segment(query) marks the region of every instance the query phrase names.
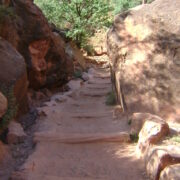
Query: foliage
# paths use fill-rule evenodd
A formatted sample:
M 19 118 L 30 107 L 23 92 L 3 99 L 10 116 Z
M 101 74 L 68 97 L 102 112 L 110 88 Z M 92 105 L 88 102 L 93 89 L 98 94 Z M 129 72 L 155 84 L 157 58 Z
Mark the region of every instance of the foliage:
M 58 0 L 34 0 L 34 1 L 41 9 L 46 17 L 50 23 L 54 23 L 57 27 L 61 28 L 63 27 L 63 23 L 61 19 L 61 8 L 60 4 Z
M 110 19 L 109 13 L 112 9 L 107 0 L 43 0 L 45 1 L 39 0 L 35 0 L 35 2 L 43 11 L 46 16 L 49 20 L 49 21 L 53 23 L 60 28 L 60 27 L 65 26 L 62 28 L 68 28 L 69 30 L 66 35 L 76 41 L 77 45 L 84 47 L 87 43 L 87 39 L 93 35 L 95 31 L 96 30 L 109 23 Z
M 1 86 L 1 90 L 2 92 L 6 97 L 8 101 L 8 107 L 7 111 L 0 121 L 0 130 L 4 130 L 8 125 L 11 120 L 15 117 L 18 109 L 18 107 L 16 103 L 16 99 L 14 95 L 14 88 L 12 87 L 9 88 L 4 86 Z
M 0 5 L 0 22 L 2 22 L 6 16 L 12 17 L 16 16 L 14 14 L 14 11 L 12 7 L 7 7 L 3 5 Z
M 92 56 L 94 56 L 95 52 L 93 45 L 90 45 L 88 44 L 83 47 L 83 48 L 87 53 L 87 55 Z
M 180 135 L 176 135 L 172 137 L 171 140 L 172 141 L 178 143 L 180 143 Z
M 112 91 L 108 93 L 106 101 L 106 105 L 112 105 L 110 106 L 115 105 L 117 104 L 116 97 L 115 93 Z
M 138 134 L 134 133 L 135 134 L 130 134 L 130 138 L 132 142 L 138 142 L 139 138 Z
M 114 14 L 117 14 L 123 11 L 125 11 L 138 5 L 142 4 L 142 0 L 112 0 L 112 2 L 114 6 Z M 149 3 L 153 1 L 154 0 L 147 0 L 147 3 Z
M 82 71 L 81 70 L 77 70 L 75 71 L 73 76 L 76 78 L 78 78 L 82 79 Z
M 129 119 L 128 121 L 128 125 L 131 125 L 132 123 L 132 119 Z

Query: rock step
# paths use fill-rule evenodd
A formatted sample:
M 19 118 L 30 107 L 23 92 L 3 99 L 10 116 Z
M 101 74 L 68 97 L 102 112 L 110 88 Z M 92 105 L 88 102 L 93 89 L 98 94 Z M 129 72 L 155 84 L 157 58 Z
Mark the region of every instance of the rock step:
M 103 84 L 105 85 L 101 84 L 87 84 L 86 87 L 86 89 L 90 89 L 99 90 L 103 90 L 101 89 L 105 90 L 103 89 L 110 90 L 112 89 L 110 85 L 108 84 Z
M 102 90 L 98 92 L 86 91 L 88 90 L 85 91 L 81 91 L 79 95 L 81 96 L 85 96 L 96 97 L 102 97 L 107 95 L 108 93 L 107 89 L 106 91 L 102 91 Z
M 28 179 L 39 180 L 41 179 L 46 180 L 84 180 L 84 177 L 63 177 L 51 175 L 38 173 L 34 173 L 30 175 L 29 174 Z M 11 180 L 18 180 L 25 179 L 26 176 L 25 173 L 21 172 L 17 172 L 13 173 L 13 174 L 11 178 Z M 86 177 L 86 180 L 94 180 L 94 178 L 90 178 Z M 96 180 L 105 180 L 107 179 L 101 178 L 96 178 Z
M 48 133 L 35 133 L 35 136 L 34 141 L 36 142 L 43 141 L 47 142 L 48 141 L 61 143 L 70 144 L 88 143 L 103 142 L 119 142 L 117 143 L 124 142 L 130 142 L 130 137 L 129 133 L 125 132 L 119 132 L 115 133 L 102 133 L 84 134 L 68 134 L 66 135 L 57 133 L 55 134 L 49 134 L 48 136 Z
M 89 113 L 89 114 L 86 112 L 81 113 L 77 112 L 78 113 L 72 113 L 70 117 L 73 118 L 82 119 L 82 118 L 86 119 L 99 118 L 105 118 L 111 114 L 109 113 L 97 113 L 99 112 Z M 111 117 L 112 119 L 112 114 Z
M 104 81 L 100 80 L 97 80 L 93 79 L 95 80 L 90 80 L 89 79 L 88 84 L 95 84 L 108 85 L 106 84 L 111 85 L 111 81 L 109 80 L 102 80 Z
M 110 73 L 106 74 L 96 73 L 92 76 L 95 78 L 99 78 L 106 79 L 112 78 L 111 77 Z

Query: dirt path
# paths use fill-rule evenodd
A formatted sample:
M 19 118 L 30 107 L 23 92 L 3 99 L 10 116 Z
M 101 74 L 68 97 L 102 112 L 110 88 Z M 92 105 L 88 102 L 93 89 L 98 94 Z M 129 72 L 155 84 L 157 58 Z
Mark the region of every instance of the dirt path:
M 47 102 L 45 106 L 39 109 L 39 112 L 47 116 L 40 117 L 38 121 L 38 129 L 35 134 L 34 139 L 37 143 L 34 153 L 30 156 L 20 170 L 12 175 L 13 180 L 87 180 L 138 180 L 145 179 L 143 172 L 143 165 L 140 161 L 136 159 L 135 152 L 135 145 L 125 142 L 129 140 L 127 134 L 129 130 L 129 127 L 126 119 L 117 120 L 113 118 L 113 107 L 105 105 L 107 93 L 111 91 L 111 86 L 109 70 L 107 69 L 91 69 L 90 74 L 90 79 L 86 82 L 78 89 L 73 90 L 63 94 L 57 94 L 52 97 L 50 102 Z

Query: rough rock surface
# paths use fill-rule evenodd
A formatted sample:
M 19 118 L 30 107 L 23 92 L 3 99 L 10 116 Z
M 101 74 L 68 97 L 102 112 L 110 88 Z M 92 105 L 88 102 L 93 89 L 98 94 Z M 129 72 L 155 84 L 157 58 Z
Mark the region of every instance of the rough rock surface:
M 153 179 L 158 180 L 163 169 L 171 165 L 180 163 L 180 147 L 171 146 L 165 147 L 163 147 L 159 146 L 161 147 L 156 147 L 151 149 L 148 153 L 146 157 L 146 166 L 147 174 Z
M 26 135 L 21 125 L 21 124 L 18 123 L 14 121 L 11 121 L 8 127 L 8 131 L 7 138 L 8 144 L 14 144 L 21 143 L 25 140 L 26 136 Z
M 176 180 L 180 179 L 180 164 L 174 164 L 176 165 L 172 165 L 167 167 L 162 171 L 160 176 L 160 180 L 170 180 L 168 179 L 172 180 Z
M 117 15 L 115 18 L 113 26 L 108 33 L 107 41 L 108 47 L 108 54 L 110 58 L 110 62 L 112 69 L 112 76 L 119 99 L 126 109 L 132 112 L 149 112 L 155 114 L 159 114 L 167 119 L 175 120 L 180 122 L 180 100 L 179 96 L 180 90 L 180 32 L 179 28 L 180 24 L 180 1 L 178 0 L 170 1 L 172 0 L 155 0 L 153 3 L 141 6 L 124 13 Z
M 28 83 L 27 76 L 26 65 L 23 57 L 13 48 L 11 44 L 6 41 L 2 39 L 0 39 L 0 84 L 0 88 L 5 91 L 7 90 L 9 93 L 9 91 L 13 93 L 13 96 L 15 96 L 19 109 L 20 112 L 23 112 L 27 110 L 27 91 Z
M 167 123 L 161 119 L 159 118 L 154 118 L 145 121 L 141 130 L 139 134 L 139 138 L 136 151 L 137 152 L 139 156 L 141 156 L 145 155 L 150 145 L 155 144 L 156 144 L 165 137 L 169 134 L 169 127 Z
M 66 56 L 65 51 L 65 47 L 63 47 L 63 39 L 56 37 L 54 33 L 52 32 L 48 22 L 39 8 L 34 4 L 32 0 L 9 0 L 7 5 L 13 9 L 16 18 L 6 16 L 1 23 L 0 36 L 7 40 L 23 55 L 27 65 L 28 72 L 28 76 L 30 83 L 31 87 L 36 89 L 41 87 L 45 85 L 60 85 L 66 81 L 68 77 L 73 71 L 73 64 L 71 60 Z M 4 3 L 6 2 L 1 0 L 0 3 Z
M 7 109 L 8 105 L 7 99 L 0 91 L 0 118 L 3 117 L 3 116 L 5 113 Z

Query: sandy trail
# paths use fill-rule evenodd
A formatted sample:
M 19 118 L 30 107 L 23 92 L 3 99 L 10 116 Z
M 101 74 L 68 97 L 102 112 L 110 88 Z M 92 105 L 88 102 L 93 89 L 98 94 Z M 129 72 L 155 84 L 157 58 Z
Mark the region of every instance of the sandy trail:
M 38 128 L 34 136 L 34 140 L 36 141 L 36 147 L 32 155 L 30 155 L 20 170 L 12 175 L 13 180 L 86 180 L 141 180 L 146 179 L 143 174 L 143 165 L 140 160 L 136 159 L 135 152 L 135 145 L 128 143 L 127 134 L 129 131 L 129 127 L 126 119 L 113 120 L 113 107 L 105 104 L 107 93 L 111 91 L 111 86 L 109 70 L 107 69 L 97 69 L 92 72 L 89 81 L 85 82 L 80 89 L 63 94 L 57 94 L 53 96 L 51 101 L 46 103 L 46 105 L 38 110 L 47 115 L 38 119 Z

